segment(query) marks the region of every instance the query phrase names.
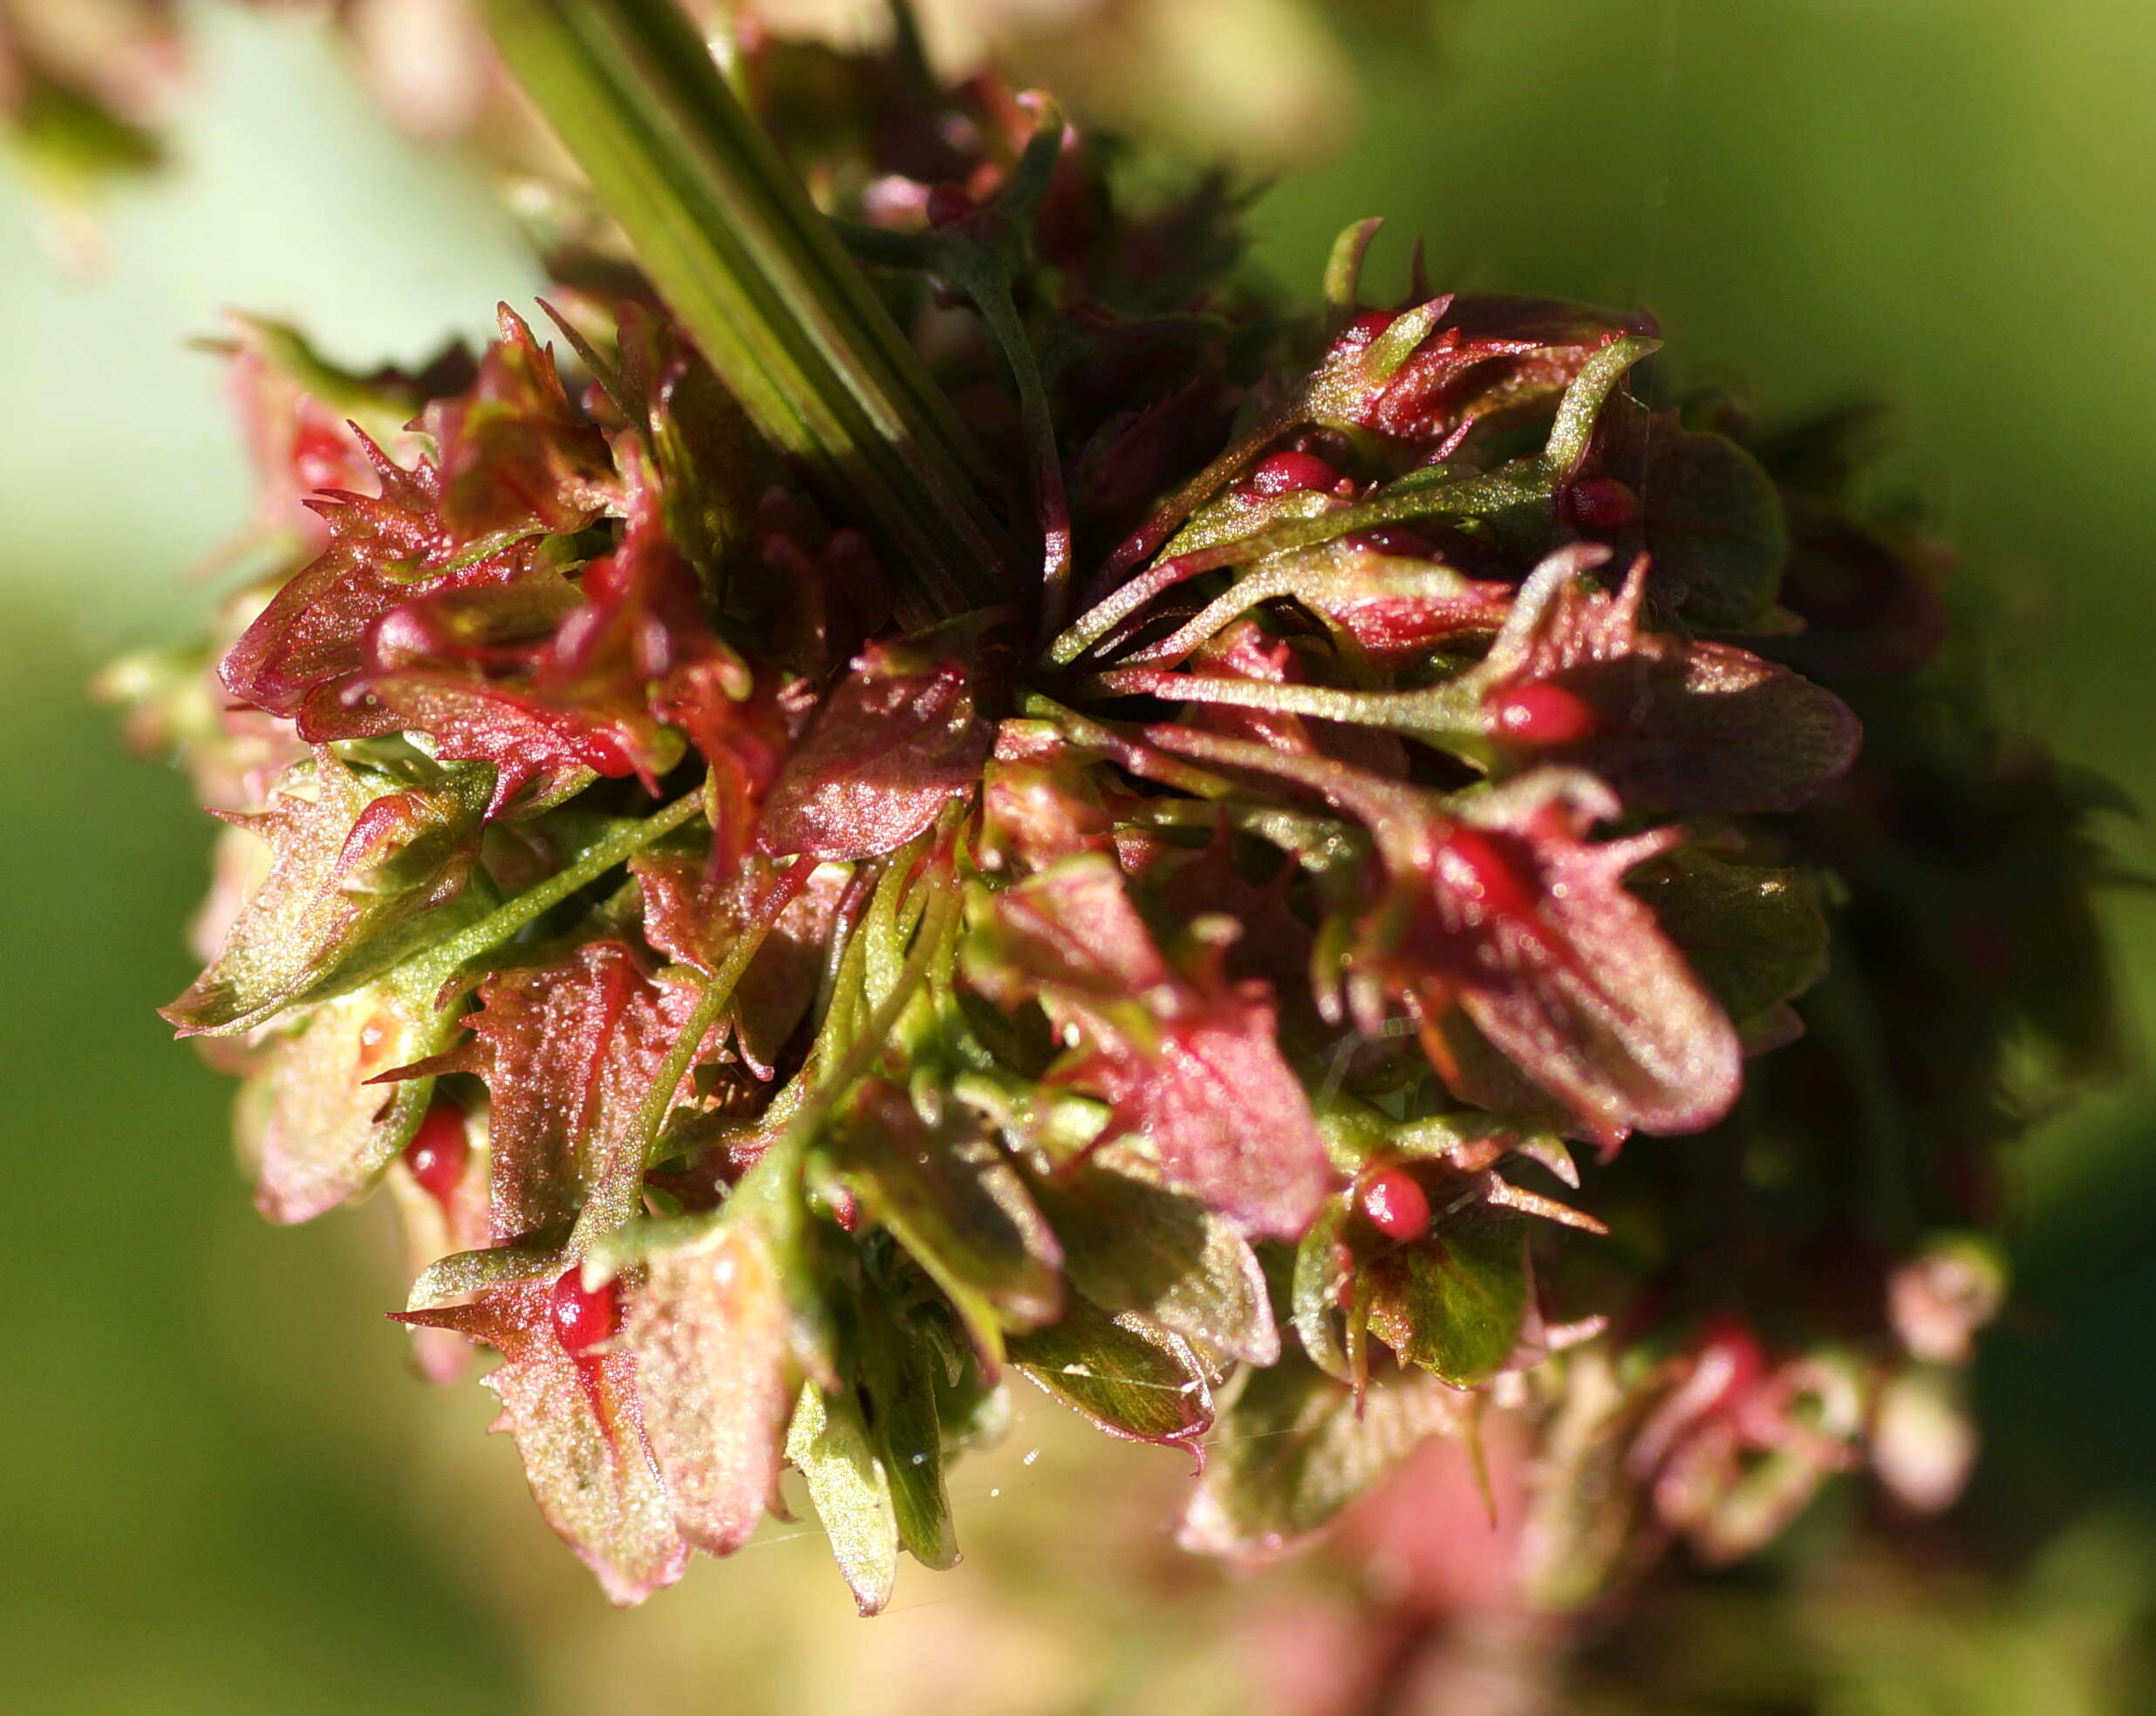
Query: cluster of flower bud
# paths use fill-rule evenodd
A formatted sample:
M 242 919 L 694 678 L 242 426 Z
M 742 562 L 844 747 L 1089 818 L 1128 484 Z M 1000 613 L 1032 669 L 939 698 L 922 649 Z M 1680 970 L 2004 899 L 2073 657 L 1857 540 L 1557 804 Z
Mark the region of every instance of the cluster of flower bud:
M 1870 1461 L 1912 1506 L 1949 1500 L 1968 1455 L 1941 1379 L 1999 1297 L 1982 1245 L 1992 1154 L 2017 1123 L 1995 1074 L 2022 1033 L 2092 1058 L 2102 1022 L 2041 998 L 2089 982 L 2077 806 L 1929 661 L 1943 631 L 1937 554 L 1852 509 L 1833 426 L 1763 435 L 1721 400 L 1652 405 L 1650 323 L 1541 300 L 1412 293 L 1393 310 L 1356 300 L 1362 227 L 1336 256 L 1328 332 L 1276 319 L 1234 283 L 1230 203 L 1216 186 L 1127 213 L 1100 145 L 982 83 L 944 101 L 920 150 L 889 128 L 822 174 L 988 458 L 993 504 L 1041 553 L 995 603 L 916 620 L 920 574 L 762 442 L 665 310 L 631 289 L 556 297 L 575 384 L 514 315 L 486 353 L 413 377 L 339 375 L 285 330 L 249 323 L 232 348 L 272 522 L 297 546 L 198 652 L 121 670 L 144 740 L 177 746 L 234 834 L 204 925 L 209 966 L 166 1015 L 242 1073 L 241 1127 L 269 1216 L 305 1221 L 386 1180 L 408 1218 L 419 1362 L 446 1380 L 480 1344 L 542 1508 L 620 1602 L 742 1543 L 795 1467 L 864 1610 L 888 1597 L 898 1549 L 938 1568 L 956 1556 L 945 1466 L 996 1430 L 1016 1377 L 1117 1435 L 1209 1450 L 1182 1532 L 1193 1549 L 1260 1558 L 1305 1541 L 1427 1437 L 1522 1440 L 1518 1577 L 1544 1602 L 1584 1601 L 1682 1537 L 1714 1560 L 1757 1549 L 1833 1474 Z

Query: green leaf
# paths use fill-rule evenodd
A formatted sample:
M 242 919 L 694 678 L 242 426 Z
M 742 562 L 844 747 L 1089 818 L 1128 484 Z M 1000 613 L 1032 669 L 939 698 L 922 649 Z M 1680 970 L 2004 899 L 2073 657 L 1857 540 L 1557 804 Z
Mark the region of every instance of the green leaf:
M 1457 1430 L 1463 1409 L 1457 1399 L 1429 1379 L 1409 1373 L 1368 1388 L 1358 1407 L 1354 1391 L 1291 1352 L 1276 1366 L 1253 1373 L 1208 1446 L 1208 1463 L 1178 1534 L 1183 1548 L 1197 1552 L 1249 1560 L 1280 1556 L 1323 1527 L 1429 1434 Z
M 10 140 L 31 172 L 53 194 L 73 201 L 106 188 L 106 180 L 147 173 L 164 165 L 167 151 L 154 130 L 122 118 L 93 95 L 54 77 L 10 44 Z
M 945 1353 L 917 1321 L 923 1313 L 891 1313 L 882 1298 L 863 1307 L 868 1318 L 862 1331 L 861 1384 L 870 1410 L 871 1429 L 887 1479 L 900 1543 L 924 1565 L 940 1570 L 956 1564 L 959 1556 L 944 1474 L 943 1431 L 937 1384 Z
M 836 1156 L 871 1219 L 888 1229 L 952 1299 L 976 1345 L 992 1365 L 1000 1358 L 1004 1329 L 1032 1329 L 1055 1318 L 1062 1306 L 1061 1248 L 1021 1178 L 972 1109 L 945 1100 L 937 1125 L 924 1121 L 903 1090 L 880 1079 L 869 1085 L 853 1117 L 842 1132 Z
M 461 1298 L 486 1294 L 489 1290 L 542 1280 L 550 1283 L 569 1265 L 570 1255 L 559 1247 L 536 1244 L 493 1246 L 455 1253 L 436 1259 L 418 1277 L 409 1292 L 406 1308 L 411 1313 L 436 1310 Z
M 1160 565 L 1176 565 L 1185 576 L 1218 567 L 1251 564 L 1381 526 L 1438 518 L 1491 518 L 1511 508 L 1544 503 L 1582 457 L 1600 411 L 1628 368 L 1659 349 L 1659 341 L 1627 335 L 1599 350 L 1584 364 L 1562 396 L 1545 449 L 1484 473 L 1457 473 L 1445 466 L 1411 473 L 1359 501 L 1335 507 L 1307 494 L 1281 499 L 1281 511 L 1306 514 L 1237 530 L 1235 504 L 1224 501 L 1220 514 L 1175 539 Z M 1102 603 L 1054 643 L 1050 657 L 1061 665 L 1074 660 L 1152 587 L 1141 578 Z
M 879 1612 L 889 1600 L 895 1579 L 898 1531 L 890 1484 L 854 1403 L 848 1399 L 828 1397 L 812 1383 L 802 1386 L 787 1436 L 784 1454 L 803 1474 L 815 1512 L 829 1539 L 833 1552 L 863 1617 Z
M 1479 1387 L 1498 1374 L 1515 1348 L 1526 1307 L 1525 1223 L 1518 1218 L 1479 1206 L 1459 1213 L 1413 1245 L 1380 1254 L 1365 1264 L 1357 1290 L 1368 1304 L 1368 1328 L 1407 1362 L 1420 1365 L 1455 1388 Z
M 1662 928 L 1684 953 L 1700 978 L 1733 1019 L 1743 1025 L 1811 987 L 1827 970 L 1829 931 L 1811 885 L 1798 870 L 1742 862 L 1695 845 L 1681 848 L 1633 872 L 1626 886 L 1652 908 Z
M 1293 1319 L 1303 1352 L 1322 1372 L 1343 1383 L 1354 1381 L 1352 1362 L 1335 1329 L 1342 1270 L 1343 1231 L 1352 1209 L 1352 1196 L 1345 1195 L 1329 1200 L 1297 1246 L 1292 1279 Z
M 304 1000 L 318 998 L 358 968 L 382 969 L 372 943 L 456 891 L 469 864 L 493 780 L 492 768 L 479 765 L 427 771 L 418 778 L 346 762 L 325 746 L 284 771 L 261 815 L 234 821 L 264 837 L 272 849 L 271 868 L 235 920 L 220 955 L 186 992 L 161 1011 L 183 1036 L 237 1034 L 256 1027 Z
M 1114 1317 L 1082 1297 L 1072 1296 L 1061 1321 L 1047 1328 L 1012 1338 L 1006 1346 L 1010 1361 L 1033 1381 L 1113 1435 L 1160 1443 L 1187 1443 L 1202 1435 L 1214 1421 L 1211 1380 L 1186 1341 L 1134 1312 Z
M 1075 1287 L 1109 1313 L 1136 1311 L 1193 1343 L 1248 1363 L 1268 1365 L 1279 1358 L 1281 1344 L 1256 1255 L 1236 1229 L 1202 1203 L 1088 1161 L 1037 1186 L 1036 1195 L 1063 1249 L 1065 1270 Z
M 1641 512 L 1634 539 L 1652 558 L 1651 588 L 1656 596 L 1697 627 L 1742 629 L 1757 625 L 1773 606 L 1789 552 L 1789 538 L 1781 500 L 1772 480 L 1749 453 L 1723 435 L 1685 430 L 1673 415 L 1633 416 L 1613 438 L 1604 462 L 1607 472 L 1627 481 L 1639 497 Z

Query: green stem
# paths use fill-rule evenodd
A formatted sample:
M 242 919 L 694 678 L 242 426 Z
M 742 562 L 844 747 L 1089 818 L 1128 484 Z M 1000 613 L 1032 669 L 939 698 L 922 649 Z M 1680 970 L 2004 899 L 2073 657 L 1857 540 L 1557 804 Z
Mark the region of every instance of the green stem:
M 548 909 L 666 834 L 691 821 L 703 811 L 704 794 L 700 786 L 647 818 L 624 824 L 585 848 L 561 870 L 511 898 L 420 956 L 430 968 L 426 982 L 435 984 L 450 977 L 463 963 L 516 933 Z
M 717 72 L 707 45 L 671 0 L 482 0 L 485 17 L 506 62 L 587 175 L 662 296 L 766 435 L 804 464 L 836 504 L 866 514 L 895 555 L 911 623 L 1006 599 L 1006 549 L 980 494 L 986 467 L 950 405 L 786 163 Z
M 1414 738 L 1482 767 L 1488 764 L 1487 727 L 1479 712 L 1479 687 L 1466 678 L 1404 691 L 1360 691 L 1316 684 L 1273 682 L 1176 672 L 1150 666 L 1107 670 L 1081 682 L 1088 691 L 1106 696 L 1151 695 L 1163 699 L 1231 705 L 1371 727 Z
M 735 937 L 720 966 L 713 972 L 694 1007 L 659 1067 L 637 1119 L 637 1132 L 647 1159 L 673 1106 L 674 1096 L 709 1031 L 718 1023 L 749 965 L 788 903 L 797 895 L 817 861 L 796 855 L 788 871 L 773 883 L 752 919 Z

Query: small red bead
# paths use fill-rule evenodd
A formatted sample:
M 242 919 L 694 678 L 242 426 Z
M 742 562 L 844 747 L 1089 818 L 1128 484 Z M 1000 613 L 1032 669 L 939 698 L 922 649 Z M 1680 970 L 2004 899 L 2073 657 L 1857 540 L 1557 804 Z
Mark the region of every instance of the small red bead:
M 1442 551 L 1433 540 L 1411 528 L 1389 524 L 1356 534 L 1348 539 L 1352 547 L 1394 557 L 1434 561 L 1441 558 Z
M 1725 1312 L 1713 1318 L 1701 1333 L 1695 1348 L 1695 1378 L 1707 1386 L 1695 1408 L 1700 1414 L 1736 1407 L 1757 1388 L 1771 1370 L 1767 1354 L 1752 1330 Z
M 556 1338 L 566 1352 L 577 1357 L 612 1335 L 620 1324 L 620 1297 L 618 1282 L 611 1280 L 595 1290 L 587 1290 L 583 1284 L 581 1265 L 568 1269 L 556 1281 L 551 1291 L 551 1311 Z
M 1636 521 L 1639 512 L 1637 499 L 1633 490 L 1620 480 L 1604 477 L 1585 479 L 1571 486 L 1567 494 L 1568 509 L 1573 521 L 1582 530 L 1597 533 L 1613 533 L 1623 530 Z
M 1600 725 L 1593 707 L 1575 693 L 1551 683 L 1530 683 L 1500 691 L 1491 698 L 1485 709 L 1495 732 L 1504 739 L 1528 746 L 1563 746 L 1593 737 Z
M 1289 450 L 1272 454 L 1255 466 L 1247 480 L 1247 487 L 1257 494 L 1268 497 L 1293 492 L 1330 490 L 1340 480 L 1340 473 L 1326 460 L 1308 453 Z
M 622 740 L 613 732 L 599 729 L 583 735 L 581 748 L 584 763 L 600 775 L 611 778 L 627 776 L 636 772 L 637 763 Z
M 1399 1168 L 1388 1168 L 1375 1175 L 1363 1182 L 1361 1190 L 1361 1212 L 1375 1228 L 1389 1238 L 1403 1243 L 1421 1238 L 1430 1229 L 1431 1211 L 1427 1195 L 1413 1177 Z
M 1532 854 L 1523 843 L 1464 827 L 1455 827 L 1445 834 L 1436 854 L 1436 870 L 1439 883 L 1454 899 L 1470 907 L 1480 919 L 1504 918 L 1517 923 L 1531 923 L 1536 918 L 1539 881 L 1532 867 Z
M 462 1180 L 470 1153 L 465 1115 L 456 1103 L 438 1100 L 430 1107 L 404 1153 L 406 1165 L 420 1186 L 440 1202 L 447 1205 Z
M 925 204 L 926 220 L 933 229 L 943 230 L 961 221 L 974 213 L 978 206 L 972 196 L 963 187 L 954 183 L 940 182 L 930 187 Z

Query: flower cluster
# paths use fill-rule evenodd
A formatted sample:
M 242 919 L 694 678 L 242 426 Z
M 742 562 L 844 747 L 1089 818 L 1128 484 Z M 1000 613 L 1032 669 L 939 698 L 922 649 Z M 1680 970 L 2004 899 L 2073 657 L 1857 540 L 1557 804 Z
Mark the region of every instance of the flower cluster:
M 1322 327 L 1278 316 L 1235 276 L 1234 199 L 1212 180 L 1145 201 L 1121 153 L 987 78 L 942 92 L 895 60 L 794 62 L 773 44 L 744 72 L 913 336 L 982 458 L 1014 570 L 993 603 L 964 602 L 761 439 L 666 310 L 615 266 L 552 299 L 571 371 L 506 309 L 497 342 L 415 376 L 336 372 L 287 329 L 242 323 L 229 349 L 276 531 L 294 553 L 229 604 L 204 648 L 118 669 L 144 742 L 178 747 L 229 833 L 201 930 L 208 968 L 166 1016 L 232 1065 L 264 1214 L 302 1222 L 386 1181 L 408 1220 L 418 1362 L 447 1380 L 480 1345 L 542 1509 L 622 1603 L 747 1539 L 795 1467 L 864 1611 L 885 1602 L 900 1548 L 934 1568 L 956 1557 L 945 1467 L 1000 1425 L 1015 1375 L 1121 1436 L 1199 1450 L 1185 1544 L 1244 1559 L 1297 1545 L 1429 1436 L 1525 1438 L 1520 1575 L 1540 1602 L 1592 1597 L 1680 1536 L 1717 1560 L 1762 1544 L 1835 1472 L 1869 1461 L 1912 1506 L 1950 1500 L 1967 1455 L 1945 1379 L 2002 1290 L 1982 1242 L 1993 1153 L 2019 1124 L 2007 1053 L 2039 1039 L 2071 1074 L 2107 1051 L 2078 803 L 2051 770 L 1991 735 L 1970 688 L 1931 664 L 1945 627 L 1937 550 L 1849 503 L 1851 421 L 1763 433 L 1719 398 L 1656 401 L 1650 323 L 1542 300 L 1412 292 L 1378 308 L 1358 288 L 1371 222 L 1342 239 Z

